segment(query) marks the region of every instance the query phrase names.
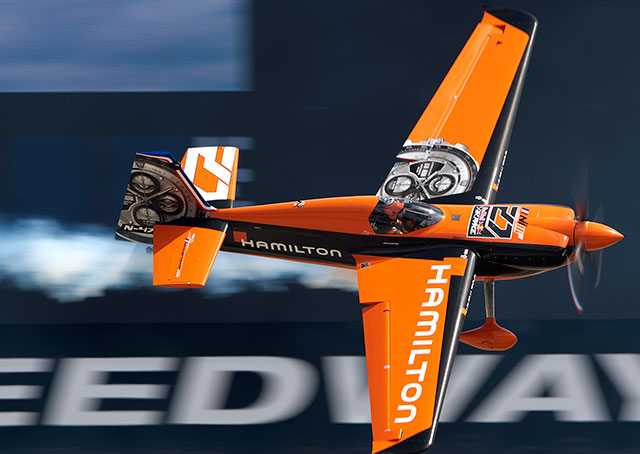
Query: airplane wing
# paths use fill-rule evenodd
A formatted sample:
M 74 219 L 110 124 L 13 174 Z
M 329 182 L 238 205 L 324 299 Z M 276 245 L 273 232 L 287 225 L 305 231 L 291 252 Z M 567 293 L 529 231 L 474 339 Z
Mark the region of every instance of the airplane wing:
M 502 8 L 485 8 L 485 14 L 475 29 L 397 156 L 398 160 L 377 193 L 382 197 L 396 197 L 417 200 L 438 199 L 437 203 L 457 203 L 472 204 L 493 202 L 498 188 L 509 141 L 537 27 L 537 20 L 530 13 Z
M 358 284 L 363 316 L 373 435 L 373 452 L 416 453 L 428 449 L 432 444 L 472 288 L 476 258 L 474 253 L 461 247 L 431 248 L 413 257 L 387 257 L 356 255 Z

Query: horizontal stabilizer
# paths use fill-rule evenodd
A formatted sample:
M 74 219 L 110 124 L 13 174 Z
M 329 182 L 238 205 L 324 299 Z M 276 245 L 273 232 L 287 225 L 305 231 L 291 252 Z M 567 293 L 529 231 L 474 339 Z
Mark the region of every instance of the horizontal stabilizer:
M 220 221 L 210 221 L 208 227 L 198 227 L 179 225 L 156 225 L 153 234 L 153 285 L 160 286 L 183 288 L 202 287 L 204 286 L 226 235 L 227 224 Z

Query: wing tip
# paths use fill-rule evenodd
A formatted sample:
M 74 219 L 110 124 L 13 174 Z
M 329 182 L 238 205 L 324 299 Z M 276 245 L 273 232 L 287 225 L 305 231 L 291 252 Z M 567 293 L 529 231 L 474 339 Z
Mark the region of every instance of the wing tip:
M 409 438 L 384 449 L 376 451 L 375 447 L 371 454 L 425 454 L 433 445 L 434 426 Z
M 485 12 L 525 32 L 530 36 L 532 36 L 537 28 L 538 22 L 537 17 L 526 11 L 517 9 L 502 7 L 497 7 L 485 5 L 484 8 Z

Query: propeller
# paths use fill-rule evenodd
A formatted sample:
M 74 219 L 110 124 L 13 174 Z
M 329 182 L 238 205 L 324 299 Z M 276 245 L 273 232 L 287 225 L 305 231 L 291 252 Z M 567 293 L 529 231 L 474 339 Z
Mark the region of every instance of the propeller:
M 603 219 L 603 209 L 601 204 L 592 220 L 589 219 L 589 208 L 588 161 L 584 159 L 579 162 L 574 175 L 572 189 L 577 223 L 575 229 L 575 248 L 570 262 L 567 266 L 571 296 L 577 311 L 582 314 L 587 297 L 591 290 L 597 288 L 600 282 L 602 266 L 602 248 L 589 251 L 586 235 L 579 235 L 578 232 L 588 232 L 590 224 L 599 225 Z

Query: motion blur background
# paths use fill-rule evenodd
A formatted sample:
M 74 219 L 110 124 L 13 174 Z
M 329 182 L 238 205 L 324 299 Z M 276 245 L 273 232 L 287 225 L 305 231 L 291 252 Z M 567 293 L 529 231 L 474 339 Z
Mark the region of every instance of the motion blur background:
M 144 247 L 115 241 L 112 236 L 135 151 L 171 151 L 178 158 L 191 145 L 235 145 L 240 147 L 239 199 L 246 204 L 376 192 L 399 149 L 482 14 L 481 1 L 324 1 L 320 2 L 227 0 L 181 2 L 176 0 L 83 2 L 65 1 L 2 2 L 0 6 L 0 146 L 3 173 L 0 190 L 0 452 L 131 453 L 217 452 L 370 452 L 370 432 L 361 325 L 354 273 L 222 253 L 204 290 L 172 291 L 151 288 L 151 259 Z M 605 222 L 627 235 L 621 243 L 605 251 L 603 278 L 580 317 L 573 310 L 565 269 L 523 280 L 497 284 L 497 317 L 521 339 L 510 352 L 489 355 L 461 346 L 434 452 L 553 452 L 640 453 L 640 309 L 635 292 L 638 212 L 634 202 L 637 184 L 640 63 L 636 27 L 640 6 L 626 1 L 507 2 L 503 5 L 525 9 L 539 18 L 540 25 L 497 201 L 572 204 L 571 181 L 577 160 L 589 157 L 592 213 L 602 202 Z M 484 320 L 481 285 L 477 285 L 465 328 L 475 327 Z

